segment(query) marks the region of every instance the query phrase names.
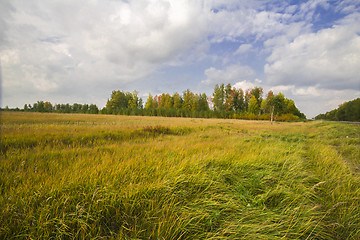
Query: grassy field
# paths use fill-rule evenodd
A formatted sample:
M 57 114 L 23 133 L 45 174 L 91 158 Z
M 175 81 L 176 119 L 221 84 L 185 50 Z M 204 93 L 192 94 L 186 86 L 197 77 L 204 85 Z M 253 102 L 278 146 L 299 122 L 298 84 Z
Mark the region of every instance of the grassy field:
M 0 203 L 0 239 L 360 239 L 360 126 L 340 123 L 323 122 L 273 123 L 258 121 L 146 117 L 91 115 L 23 113 L 13 113 L 3 112 L 1 116 Z

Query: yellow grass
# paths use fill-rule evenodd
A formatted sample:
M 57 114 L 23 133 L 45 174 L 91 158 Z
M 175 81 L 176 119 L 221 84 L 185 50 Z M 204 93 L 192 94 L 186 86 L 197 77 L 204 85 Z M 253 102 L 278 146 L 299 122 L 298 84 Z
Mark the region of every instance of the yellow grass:
M 50 239 L 282 239 L 360 239 L 359 147 L 360 143 L 359 126 L 324 122 L 290 123 L 273 123 L 262 121 L 121 116 L 67 114 L 13 113 L 3 112 L 1 117 L 0 208 L 0 238 Z

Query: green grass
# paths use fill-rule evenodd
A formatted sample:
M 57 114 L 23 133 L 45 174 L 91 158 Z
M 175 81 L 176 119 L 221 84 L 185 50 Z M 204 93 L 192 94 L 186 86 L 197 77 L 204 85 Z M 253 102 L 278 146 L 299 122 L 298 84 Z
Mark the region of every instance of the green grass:
M 360 125 L 324 122 L 290 123 L 273 123 L 257 121 L 118 116 L 62 114 L 12 113 L 4 112 L 1 117 L 0 170 L 0 239 L 360 239 Z

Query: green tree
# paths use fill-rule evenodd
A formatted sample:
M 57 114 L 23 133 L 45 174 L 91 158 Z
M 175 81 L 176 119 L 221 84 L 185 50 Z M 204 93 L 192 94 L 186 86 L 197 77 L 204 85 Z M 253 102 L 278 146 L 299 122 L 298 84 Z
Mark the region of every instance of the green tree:
M 248 108 L 248 111 L 254 114 L 259 114 L 259 105 L 257 101 L 255 96 L 253 95 L 250 100 Z
M 192 93 L 188 88 L 187 90 L 183 92 L 183 100 L 184 100 L 182 108 L 186 110 L 191 111 L 192 109 L 192 107 L 194 103 L 194 93 Z
M 88 104 L 84 104 L 81 109 L 81 112 L 84 113 L 88 113 L 89 109 L 89 105 Z
M 280 91 L 276 96 L 272 97 L 268 102 L 269 106 L 272 108 L 272 112 L 275 114 L 280 115 L 284 113 L 285 107 L 285 98 L 284 96 Z
M 145 110 L 146 109 L 154 108 L 154 100 L 152 95 L 151 94 L 150 92 L 146 102 L 145 106 Z
M 250 90 L 250 98 L 251 100 L 252 96 L 254 96 L 256 100 L 256 104 L 259 105 L 256 107 L 260 110 L 262 100 L 263 90 L 261 87 L 256 87 Z
M 224 90 L 225 91 L 225 95 L 224 110 L 229 111 L 233 110 L 233 90 L 230 84 L 227 84 Z
M 198 105 L 197 103 L 198 109 L 196 110 L 201 111 L 208 111 L 209 109 L 208 101 L 207 99 L 207 95 L 204 93 L 203 93 L 198 96 Z
M 46 112 L 52 112 L 53 108 L 52 104 L 49 102 L 48 101 L 44 102 L 44 106 L 43 104 L 44 110 Z
M 233 104 L 234 110 L 240 112 L 244 112 L 245 110 L 244 93 L 242 89 L 236 90 L 235 88 L 233 91 Z
M 172 98 L 168 93 L 166 94 L 163 93 L 161 96 L 161 102 L 162 102 L 161 104 L 163 108 L 169 109 L 173 108 L 173 100 Z
M 179 93 L 175 92 L 172 97 L 173 99 L 173 107 L 176 109 L 180 109 L 182 108 L 183 100 L 180 95 Z
M 33 107 L 35 112 L 45 112 L 44 103 L 43 101 L 37 101 L 37 103 L 34 103 Z
M 98 114 L 99 110 L 97 106 L 94 104 L 90 104 L 89 109 L 89 113 L 92 114 Z
M 129 108 L 133 109 L 137 109 L 140 108 L 140 99 L 142 99 L 138 97 L 138 93 L 135 89 L 132 94 L 128 94 L 127 99 L 128 97 L 128 104 Z
M 74 103 L 72 107 L 72 112 L 73 112 L 77 113 L 81 111 L 82 107 L 82 105 L 77 103 Z
M 293 100 L 285 98 L 285 106 L 286 108 L 285 113 L 292 114 L 301 118 L 302 116 L 302 114 L 296 106 L 295 107 L 295 102 Z
M 224 106 L 225 100 L 225 89 L 224 84 L 221 84 L 220 87 L 217 83 L 214 89 L 213 98 L 214 111 L 224 111 L 225 109 L 225 104 Z
M 246 90 L 244 98 L 244 107 L 245 111 L 248 111 L 249 101 L 250 103 L 251 95 L 250 90 Z
M 137 96 L 137 92 L 135 90 L 133 93 L 127 92 L 125 93 L 119 90 L 112 92 L 111 97 L 107 102 L 106 107 L 108 113 L 118 113 L 122 110 L 124 109 L 128 109 L 134 107 L 135 109 L 138 105 L 139 100 Z
M 262 113 L 269 113 L 271 114 L 274 109 L 272 105 L 271 106 L 272 102 L 272 97 L 273 99 L 274 95 L 273 91 L 270 90 L 267 94 L 266 99 L 263 99 L 261 102 L 260 108 L 261 108 Z

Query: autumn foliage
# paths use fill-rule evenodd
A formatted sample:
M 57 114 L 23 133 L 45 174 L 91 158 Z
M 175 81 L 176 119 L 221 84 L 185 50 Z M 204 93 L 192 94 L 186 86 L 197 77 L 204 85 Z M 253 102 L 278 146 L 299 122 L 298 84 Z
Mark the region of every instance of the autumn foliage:
M 150 92 L 147 99 L 143 104 L 143 99 L 139 97 L 137 91 L 130 92 L 126 92 L 119 90 L 112 91 L 110 98 L 103 109 L 99 110 L 97 106 L 93 104 L 82 104 L 74 103 L 73 105 L 67 104 L 52 104 L 47 101 L 39 101 L 33 104 L 25 104 L 24 109 L 15 109 L 19 111 L 42 112 L 75 113 L 107 114 L 124 115 L 153 116 L 176 117 L 211 118 L 245 119 L 250 120 L 265 120 L 288 121 L 295 121 L 305 119 L 305 115 L 299 111 L 293 100 L 287 98 L 281 93 L 275 94 L 270 90 L 264 99 L 264 90 L 260 87 L 245 90 L 241 89 L 237 89 L 229 84 L 221 84 L 215 86 L 213 94 L 209 96 L 204 93 L 195 93 L 188 89 L 180 93 L 176 92 L 172 94 L 164 93 L 153 96 Z

